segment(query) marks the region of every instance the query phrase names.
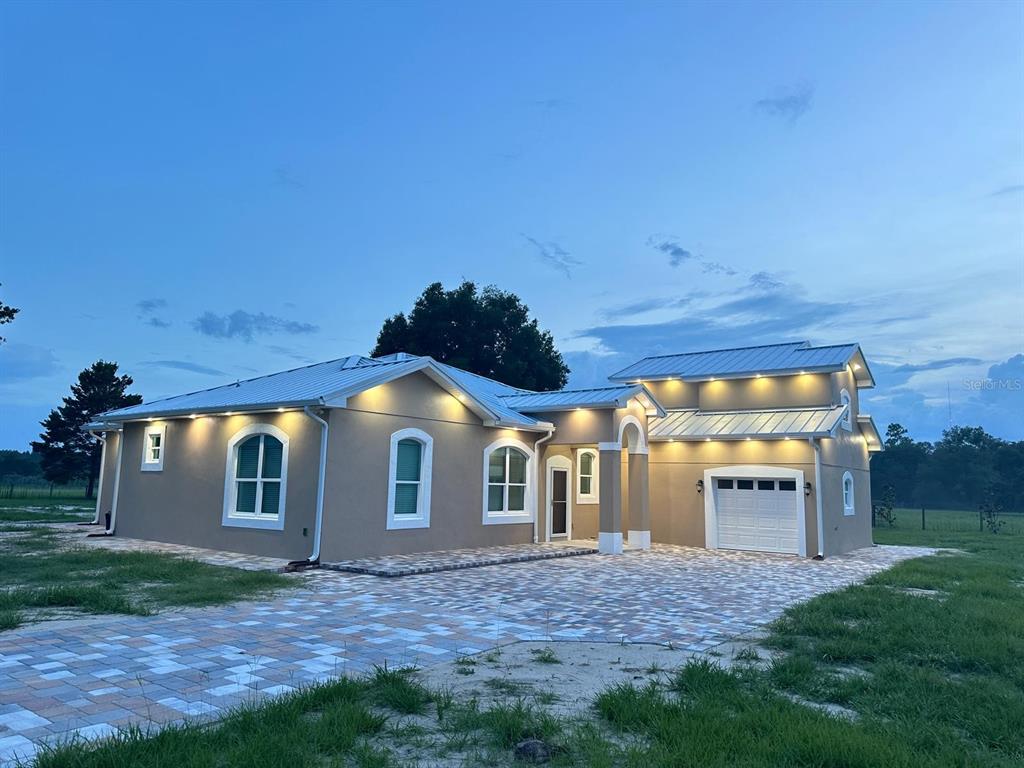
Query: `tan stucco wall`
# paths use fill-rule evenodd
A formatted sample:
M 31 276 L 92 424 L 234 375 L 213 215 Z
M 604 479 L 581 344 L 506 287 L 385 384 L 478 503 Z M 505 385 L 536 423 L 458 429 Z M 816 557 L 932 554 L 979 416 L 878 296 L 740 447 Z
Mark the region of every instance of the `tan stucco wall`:
M 101 474 L 97 488 L 97 497 L 98 523 L 105 524 L 105 513 L 112 511 L 113 501 L 114 480 L 116 468 L 118 444 L 120 440 L 120 434 L 116 431 L 110 431 L 103 434 L 106 440 L 101 467 Z
M 301 412 L 280 413 L 166 420 L 163 470 L 159 472 L 141 472 L 142 443 L 146 423 L 130 423 L 125 426 L 115 535 L 291 559 L 303 559 L 311 553 L 321 428 Z M 289 448 L 284 530 L 278 531 L 222 526 L 228 441 L 242 428 L 253 423 L 273 424 L 289 436 Z
M 699 384 L 695 382 L 686 382 L 676 379 L 660 381 L 645 381 L 644 384 L 659 403 L 666 409 L 697 408 L 699 404 Z
M 530 450 L 542 434 L 485 427 L 476 416 L 452 396 L 422 374 L 413 374 L 349 399 L 346 409 L 331 410 L 321 557 L 325 562 L 384 554 L 394 554 L 530 542 L 533 536 L 533 523 L 483 525 L 483 450 L 500 437 L 518 439 Z M 386 530 L 390 439 L 392 432 L 407 428 L 419 428 L 433 437 L 433 459 L 430 528 Z
M 701 410 L 713 411 L 739 409 L 778 408 L 825 405 L 833 402 L 833 383 L 829 374 L 806 374 L 791 376 L 767 376 L 760 378 L 709 381 L 700 383 L 699 406 Z
M 570 539 L 596 539 L 598 530 L 599 504 L 577 504 L 577 449 L 586 447 L 596 449 L 596 444 L 586 445 L 560 445 L 556 444 L 546 447 L 542 444 L 541 471 L 541 479 L 538 492 L 538 524 L 539 538 L 544 541 L 547 531 L 547 462 L 551 457 L 560 456 L 567 458 L 571 463 L 569 485 L 571 508 L 571 518 Z
M 552 423 L 556 430 L 547 445 L 586 445 L 612 441 L 617 438 L 615 430 L 617 426 L 613 411 L 609 409 L 583 409 L 561 412 L 551 412 L 534 414 L 537 418 Z

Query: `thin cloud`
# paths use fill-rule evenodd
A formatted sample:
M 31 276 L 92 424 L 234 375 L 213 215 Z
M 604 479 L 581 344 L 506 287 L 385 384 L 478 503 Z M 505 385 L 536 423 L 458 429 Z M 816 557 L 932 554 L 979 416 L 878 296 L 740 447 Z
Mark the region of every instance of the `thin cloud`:
M 603 317 L 610 320 L 623 318 L 663 309 L 674 309 L 681 308 L 690 303 L 691 299 L 687 297 L 681 298 L 648 298 L 617 307 L 607 308 L 601 311 Z
M 808 112 L 812 105 L 814 90 L 810 84 L 804 83 L 791 88 L 780 90 L 775 96 L 760 99 L 754 103 L 754 109 L 771 116 L 781 118 L 793 122 Z
M 228 315 L 218 315 L 208 310 L 192 322 L 193 328 L 201 334 L 215 338 L 226 339 L 239 338 L 250 343 L 256 336 L 276 334 L 298 335 L 316 333 L 320 328 L 314 324 L 285 319 L 259 312 L 255 314 L 241 310 L 237 310 Z
M 760 271 L 750 276 L 749 282 L 752 287 L 758 290 L 762 290 L 773 291 L 783 287 L 784 283 L 777 275 L 766 271 Z
M 174 360 L 156 360 L 139 363 L 139 365 L 145 367 L 179 370 L 207 375 L 226 376 L 227 374 L 221 370 L 186 361 Z
M 1020 194 L 1024 192 L 1024 184 L 1015 184 L 1002 187 L 993 191 L 988 197 L 1000 197 Z
M 553 241 L 542 242 L 522 232 L 522 237 L 535 247 L 538 257 L 545 263 L 571 278 L 571 271 L 575 266 L 580 266 L 583 262 L 572 255 L 558 243 Z
M 729 276 L 733 276 L 737 274 L 737 271 L 733 268 L 719 262 L 711 261 L 703 261 L 701 265 L 702 272 L 709 274 L 719 274 Z
M 676 240 L 669 238 L 659 240 L 653 237 L 648 239 L 648 244 L 660 252 L 668 256 L 668 262 L 671 267 L 677 267 L 683 263 L 698 258 L 695 254 L 681 246 Z
M 145 299 L 137 302 L 136 306 L 141 314 L 150 314 L 160 309 L 163 309 L 167 307 L 167 300 L 160 298 L 153 298 L 151 299 Z
M 169 328 L 172 324 L 171 322 L 157 317 L 150 317 L 145 321 L 147 325 L 157 328 Z

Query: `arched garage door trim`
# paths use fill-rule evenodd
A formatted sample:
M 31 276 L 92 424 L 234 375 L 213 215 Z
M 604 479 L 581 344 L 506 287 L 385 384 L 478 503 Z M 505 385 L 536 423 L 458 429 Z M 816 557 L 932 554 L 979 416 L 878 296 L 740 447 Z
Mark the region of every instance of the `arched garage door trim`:
M 802 470 L 775 466 L 753 465 L 736 465 L 712 468 L 704 471 L 704 496 L 706 547 L 710 549 L 718 549 L 718 532 L 717 511 L 715 507 L 715 482 L 717 478 L 786 479 L 796 480 L 796 491 L 794 495 L 796 502 L 798 554 L 802 557 L 806 557 L 806 515 L 804 498 L 804 474 Z

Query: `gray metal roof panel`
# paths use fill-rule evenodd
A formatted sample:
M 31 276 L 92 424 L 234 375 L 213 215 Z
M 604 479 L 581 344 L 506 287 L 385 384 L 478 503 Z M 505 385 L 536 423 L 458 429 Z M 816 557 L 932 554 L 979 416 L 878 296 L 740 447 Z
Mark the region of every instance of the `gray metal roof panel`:
M 781 344 L 678 354 L 645 358 L 617 372 L 608 378 L 612 381 L 634 381 L 657 378 L 706 379 L 713 376 L 718 377 L 752 376 L 758 373 L 771 374 L 804 370 L 842 370 L 859 348 L 857 344 L 848 344 L 814 347 L 805 341 Z
M 634 385 L 573 390 L 562 390 L 547 392 L 534 392 L 503 396 L 503 400 L 508 406 L 522 411 L 555 410 L 584 406 L 595 407 L 613 407 L 643 391 L 642 387 Z
M 648 422 L 649 437 L 654 440 L 681 439 L 726 439 L 824 436 L 832 433 L 842 416 L 845 406 L 830 406 L 819 408 L 705 412 L 694 410 L 670 410 L 665 417 L 651 417 Z

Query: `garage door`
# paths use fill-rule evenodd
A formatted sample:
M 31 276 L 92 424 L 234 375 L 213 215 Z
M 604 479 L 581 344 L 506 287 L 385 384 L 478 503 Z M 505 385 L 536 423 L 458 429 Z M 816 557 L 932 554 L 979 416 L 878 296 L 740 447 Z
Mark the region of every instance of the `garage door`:
M 718 544 L 720 548 L 788 553 L 799 553 L 796 480 L 732 478 L 716 478 L 715 483 L 715 507 L 717 516 Z

